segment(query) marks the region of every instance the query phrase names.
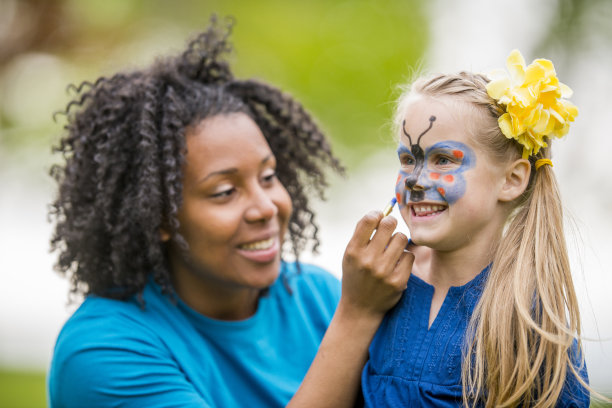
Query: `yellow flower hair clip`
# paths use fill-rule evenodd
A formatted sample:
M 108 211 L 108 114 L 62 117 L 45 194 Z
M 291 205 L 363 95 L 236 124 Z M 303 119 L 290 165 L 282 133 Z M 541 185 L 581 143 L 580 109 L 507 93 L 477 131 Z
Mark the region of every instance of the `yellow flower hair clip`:
M 548 146 L 543 138 L 559 138 L 568 133 L 569 123 L 573 121 L 578 114 L 577 107 L 565 99 L 572 95 L 572 91 L 569 87 L 558 80 L 554 67 L 551 61 L 544 59 L 537 59 L 527 67 L 524 58 L 518 50 L 513 50 L 507 59 L 507 68 L 510 75 L 503 71 L 497 71 L 489 75 L 491 80 L 487 86 L 487 93 L 501 105 L 506 111 L 498 120 L 501 131 L 508 138 L 515 138 L 523 147 L 523 158 L 527 158 L 533 154 L 537 154 L 540 148 Z

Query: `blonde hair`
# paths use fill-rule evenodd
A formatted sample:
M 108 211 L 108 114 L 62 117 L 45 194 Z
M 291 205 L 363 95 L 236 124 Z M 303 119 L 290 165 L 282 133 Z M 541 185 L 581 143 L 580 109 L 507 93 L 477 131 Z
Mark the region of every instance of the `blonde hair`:
M 536 159 L 549 157 L 549 149 L 541 149 L 536 158 L 531 156 L 532 170 L 527 190 L 514 202 L 515 206 L 506 223 L 502 238 L 496 248 L 488 279 L 479 302 L 472 315 L 466 339 L 466 349 L 462 366 L 463 399 L 466 407 L 484 403 L 486 407 L 508 407 L 523 406 L 546 407 L 553 406 L 558 399 L 568 375 L 576 376 L 579 382 L 589 388 L 578 372 L 584 363 L 582 354 L 572 357 L 571 348 L 575 338 L 581 351 L 579 310 L 571 274 L 563 227 L 563 215 L 557 182 L 550 166 L 544 166 L 535 172 L 533 165 Z M 473 138 L 485 151 L 503 163 L 521 159 L 522 147 L 515 140 L 506 138 L 500 131 L 497 120 L 504 111 L 488 95 L 485 88 L 488 81 L 483 75 L 461 72 L 456 74 L 417 79 L 403 94 L 398 102 L 394 125 L 399 126 L 408 104 L 414 95 L 429 97 L 451 97 L 475 107 L 481 119 L 474 127 Z

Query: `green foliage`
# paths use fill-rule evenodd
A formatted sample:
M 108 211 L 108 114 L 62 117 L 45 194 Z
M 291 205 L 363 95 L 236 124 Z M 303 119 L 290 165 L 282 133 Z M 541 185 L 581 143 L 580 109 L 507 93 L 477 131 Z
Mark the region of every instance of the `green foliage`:
M 51 57 L 42 61 L 47 67 L 27 69 L 29 60 L 41 67 L 41 58 L 21 59 L 21 65 L 14 65 L 19 56 L 0 67 L 0 82 L 4 71 L 7 99 L 0 111 L 0 145 L 28 145 L 28 138 L 36 138 L 41 147 L 48 148 L 51 139 L 40 139 L 41 133 L 59 133 L 59 126 L 51 123 L 51 115 L 69 100 L 63 89 L 70 81 L 75 83 L 150 63 L 156 55 L 180 51 L 189 37 L 207 26 L 210 15 L 216 13 L 221 19 L 231 15 L 236 21 L 232 38 L 235 49 L 232 61 L 237 76 L 258 78 L 271 82 L 297 97 L 316 118 L 332 139 L 337 152 L 346 159 L 357 157 L 391 140 L 386 126 L 391 114 L 394 87 L 405 80 L 426 49 L 428 33 L 422 0 L 315 0 L 306 2 L 271 0 L 183 0 L 172 2 L 161 0 L 64 0 L 48 24 L 55 24 L 54 36 L 35 50 L 23 49 L 21 55 L 40 50 Z
M 15 408 L 35 408 L 47 406 L 46 397 L 46 392 L 45 373 L 35 372 L 12 371 L 4 369 L 0 369 L 0 407 Z

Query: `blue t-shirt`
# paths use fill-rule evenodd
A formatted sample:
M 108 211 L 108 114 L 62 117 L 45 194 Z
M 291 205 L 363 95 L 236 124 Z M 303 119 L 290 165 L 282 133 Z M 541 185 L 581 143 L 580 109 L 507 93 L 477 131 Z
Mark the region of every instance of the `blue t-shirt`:
M 362 372 L 362 389 L 366 407 L 461 407 L 463 403 L 462 396 L 461 369 L 466 331 L 473 311 L 482 293 L 489 269 L 487 268 L 466 285 L 450 288 L 432 325 L 428 328 L 431 302 L 434 294 L 434 287 L 415 276 L 410 276 L 407 288 L 397 306 L 387 314 L 370 346 L 370 358 Z M 569 373 L 557 407 L 589 407 L 589 392 Z M 588 382 L 586 367 L 582 367 L 581 376 Z M 578 351 L 576 342 L 572 351 L 577 362 Z
M 301 274 L 297 274 L 295 264 L 282 264 L 281 276 L 259 302 L 257 311 L 252 317 L 241 321 L 221 321 L 208 318 L 196 312 L 180 300 L 174 303 L 151 280 L 144 290 L 145 308 L 141 307 L 135 300 L 123 301 L 89 296 L 64 326 L 57 340 L 48 380 L 50 404 L 52 408 L 69 407 L 278 407 L 285 406 L 296 391 L 312 362 L 337 305 L 340 295 L 339 281 L 329 273 L 315 266 L 302 264 Z M 289 283 L 290 291 L 284 285 Z

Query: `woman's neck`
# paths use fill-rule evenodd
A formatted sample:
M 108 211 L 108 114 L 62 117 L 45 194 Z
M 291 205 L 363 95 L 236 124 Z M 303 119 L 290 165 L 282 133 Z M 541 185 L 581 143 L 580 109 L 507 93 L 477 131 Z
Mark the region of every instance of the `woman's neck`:
M 175 284 L 175 289 L 180 298 L 191 308 L 201 314 L 207 317 L 219 320 L 244 320 L 254 315 L 257 310 L 259 299 L 261 295 L 261 291 L 243 289 L 236 291 L 213 289 L 205 285 Z
M 262 290 L 248 287 L 231 286 L 225 282 L 221 282 L 206 274 L 200 274 L 192 268 L 187 267 L 183 264 L 174 260 L 172 264 L 172 284 L 177 294 L 190 308 L 207 317 L 219 320 L 244 320 L 254 315 L 257 309 Z

